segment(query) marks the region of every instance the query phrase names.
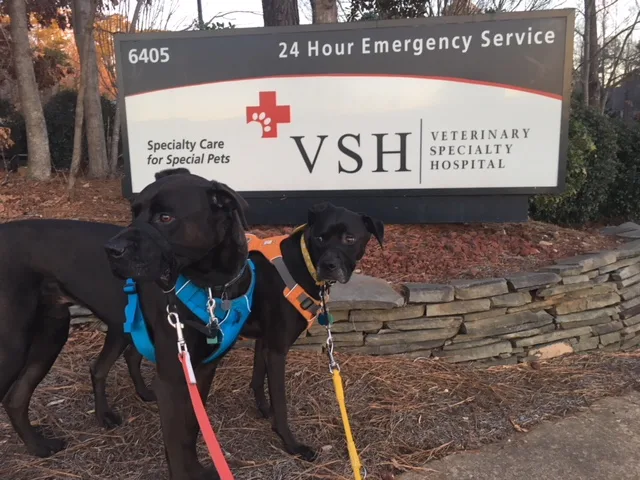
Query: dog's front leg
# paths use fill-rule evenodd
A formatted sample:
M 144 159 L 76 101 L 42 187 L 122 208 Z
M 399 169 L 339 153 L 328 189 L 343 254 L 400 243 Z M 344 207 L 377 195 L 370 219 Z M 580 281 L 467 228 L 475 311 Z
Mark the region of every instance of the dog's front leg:
M 274 415 L 272 426 L 274 430 L 280 437 L 284 443 L 287 451 L 292 454 L 297 455 L 308 461 L 316 460 L 317 454 L 311 447 L 298 443 L 289 428 L 287 414 L 286 392 L 285 385 L 285 374 L 286 354 L 279 353 L 273 350 L 268 350 L 266 355 L 267 359 L 267 376 L 271 406 Z
M 258 338 L 255 343 L 254 352 L 253 375 L 252 373 L 251 387 L 253 391 L 257 408 L 263 418 L 269 418 L 271 415 L 271 410 L 265 394 L 265 378 L 267 374 L 266 357 L 266 352 L 263 347 L 263 339 Z
M 166 349 L 157 348 L 157 374 L 154 387 L 156 393 L 167 460 L 170 480 L 219 480 L 219 475 L 214 467 L 204 468 L 197 459 L 196 444 L 199 428 L 190 397 L 181 364 L 178 359 L 178 354 L 173 343 Z M 206 399 L 216 368 L 216 364 L 200 365 L 195 371 L 199 389 L 204 404 Z

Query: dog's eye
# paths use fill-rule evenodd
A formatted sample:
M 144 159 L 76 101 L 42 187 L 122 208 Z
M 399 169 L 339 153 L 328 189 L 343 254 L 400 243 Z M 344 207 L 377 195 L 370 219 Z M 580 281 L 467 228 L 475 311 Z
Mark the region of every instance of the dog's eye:
M 348 245 L 351 245 L 355 243 L 355 238 L 353 235 L 345 234 L 343 238 L 343 242 Z
M 319 243 L 323 243 L 324 242 L 324 238 L 321 234 L 320 236 L 317 236 L 316 239 Z
M 171 222 L 175 219 L 170 215 L 165 213 L 160 213 L 162 214 L 158 214 L 156 218 L 157 222 L 166 224 Z

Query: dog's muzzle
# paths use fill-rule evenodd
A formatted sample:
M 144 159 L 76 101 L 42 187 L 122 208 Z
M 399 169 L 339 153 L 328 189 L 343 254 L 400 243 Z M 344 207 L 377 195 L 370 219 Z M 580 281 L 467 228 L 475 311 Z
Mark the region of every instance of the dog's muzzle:
M 317 271 L 319 280 L 326 281 L 336 281 L 343 284 L 348 282 L 355 267 L 348 259 L 343 257 L 339 252 L 328 251 L 321 256 L 318 261 Z
M 169 242 L 155 229 L 149 224 L 142 222 L 134 222 L 130 226 L 108 241 L 104 245 L 112 270 L 117 275 L 124 278 L 132 278 L 138 280 L 168 280 L 173 277 L 175 262 Z

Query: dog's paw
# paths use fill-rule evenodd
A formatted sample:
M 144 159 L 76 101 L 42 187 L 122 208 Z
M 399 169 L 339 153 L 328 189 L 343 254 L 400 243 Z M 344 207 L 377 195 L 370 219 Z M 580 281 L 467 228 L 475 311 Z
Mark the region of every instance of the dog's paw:
M 137 394 L 142 401 L 148 403 L 157 401 L 157 398 L 154 391 L 148 388 L 144 388 L 136 391 Z
M 41 458 L 47 458 L 64 449 L 67 444 L 64 439 L 49 438 L 39 435 L 38 441 L 27 446 L 28 453 Z
M 316 451 L 310 447 L 305 445 L 300 444 L 292 449 L 291 453 L 300 457 L 304 460 L 309 462 L 313 462 L 317 459 L 318 455 Z
M 193 480 L 220 480 L 220 477 L 217 471 L 214 467 L 209 467 L 207 468 L 203 468 L 197 475 L 193 477 Z
M 273 412 L 268 402 L 265 401 L 264 403 L 259 403 L 258 402 L 257 407 L 259 414 L 259 418 L 269 419 L 272 416 Z
M 96 412 L 96 415 L 99 426 L 106 429 L 112 429 L 122 424 L 122 420 L 120 416 L 112 410 L 108 409 L 103 412 Z

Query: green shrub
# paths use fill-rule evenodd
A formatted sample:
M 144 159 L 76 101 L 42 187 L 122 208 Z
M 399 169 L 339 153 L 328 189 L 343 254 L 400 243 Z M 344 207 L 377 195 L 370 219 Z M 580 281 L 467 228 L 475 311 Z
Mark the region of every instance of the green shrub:
M 48 133 L 51 158 L 53 167 L 57 169 L 68 169 L 70 166 L 73 149 L 75 114 L 77 95 L 76 91 L 68 90 L 64 90 L 53 96 L 45 105 L 43 109 Z M 83 150 L 82 163 L 86 162 L 86 139 L 83 139 Z
M 44 112 L 49 138 L 50 149 L 53 167 L 57 169 L 69 169 L 73 151 L 73 141 L 75 125 L 75 112 L 77 96 L 77 92 L 72 90 L 63 90 L 51 98 L 44 107 Z M 112 132 L 115 113 L 115 103 L 103 97 L 101 101 L 106 140 L 108 143 Z M 86 134 L 83 127 L 83 149 L 82 164 L 86 165 L 88 160 Z
M 615 119 L 614 124 L 617 131 L 618 145 L 617 157 L 620 165 L 614 184 L 610 190 L 606 210 L 602 212 L 605 218 L 618 221 L 635 220 L 640 220 L 640 126 L 635 122 L 628 124 Z
M 43 108 L 48 133 L 52 167 L 59 170 L 69 170 L 73 149 L 73 139 L 75 123 L 75 111 L 77 96 L 77 92 L 72 90 L 63 90 L 50 98 Z M 14 111 L 9 117 L 8 125 L 12 130 L 12 138 L 15 144 L 8 155 L 28 153 L 25 121 L 21 113 Z M 106 137 L 106 141 L 110 142 L 115 115 L 115 102 L 103 97 L 101 99 L 103 118 Z M 83 151 L 82 166 L 86 165 L 88 160 L 86 134 L 83 127 L 84 138 L 83 143 Z M 2 106 L 0 102 L 0 119 L 2 111 Z M 119 153 L 123 147 L 120 141 Z M 107 143 L 107 149 L 111 145 Z
M 618 149 L 618 140 L 614 121 L 609 117 L 592 108 L 584 108 L 580 110 L 583 115 L 585 125 L 589 131 L 596 147 L 594 151 L 587 157 L 587 168 L 588 178 L 583 189 L 578 193 L 575 220 L 571 223 L 584 223 L 601 219 L 604 214 L 610 191 L 616 180 L 620 165 L 617 157 Z
M 592 108 L 586 107 L 575 99 L 572 103 L 569 127 L 569 139 L 567 165 L 566 190 L 562 195 L 543 195 L 530 198 L 531 215 L 534 219 L 561 224 L 579 224 L 599 220 L 606 211 L 612 186 L 616 180 L 619 168 L 617 137 L 616 127 L 613 120 Z

